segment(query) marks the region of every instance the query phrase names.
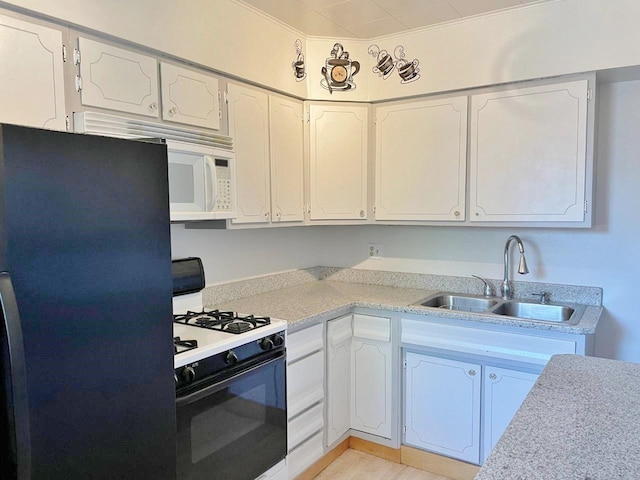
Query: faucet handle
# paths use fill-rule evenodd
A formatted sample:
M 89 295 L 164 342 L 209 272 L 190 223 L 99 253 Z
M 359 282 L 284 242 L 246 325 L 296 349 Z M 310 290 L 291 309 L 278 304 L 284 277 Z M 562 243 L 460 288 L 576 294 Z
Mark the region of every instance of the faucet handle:
M 471 276 L 480 280 L 484 283 L 484 293 L 483 293 L 485 297 L 491 297 L 495 296 L 494 290 L 492 286 L 488 281 L 483 278 L 476 275 L 471 275 Z
M 547 292 L 541 291 L 543 292 L 535 293 L 530 294 L 533 296 L 539 297 L 539 300 L 541 304 L 547 304 L 549 300 L 549 293 Z

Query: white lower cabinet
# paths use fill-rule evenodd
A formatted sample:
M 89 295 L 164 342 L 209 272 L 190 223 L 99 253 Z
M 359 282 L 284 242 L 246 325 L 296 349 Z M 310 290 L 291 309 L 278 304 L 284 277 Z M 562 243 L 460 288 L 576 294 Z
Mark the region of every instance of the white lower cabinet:
M 495 367 L 486 367 L 483 376 L 483 407 L 483 452 L 482 456 L 483 464 L 486 459 L 533 386 L 539 375 L 515 370 Z
M 354 314 L 353 318 L 354 334 L 351 353 L 351 369 L 352 373 L 351 390 L 351 428 L 385 438 L 391 439 L 392 389 L 391 323 L 389 318 L 377 317 L 366 315 Z
M 324 419 L 324 374 L 325 357 L 323 331 L 323 325 L 317 325 L 295 332 L 287 336 L 287 380 L 288 454 L 287 458 L 288 470 L 288 478 L 293 479 L 322 457 L 323 453 Z
M 329 321 L 327 329 L 327 436 L 326 443 L 329 448 L 351 429 L 386 439 L 392 439 L 392 380 L 393 376 L 392 363 L 391 318 L 360 314 L 354 314 Z
M 414 446 L 477 464 L 480 456 L 480 434 L 481 365 L 477 364 L 445 359 L 412 352 L 405 352 L 405 444 Z
M 349 430 L 351 426 L 350 408 L 351 402 L 351 367 L 352 329 L 352 314 L 329 321 L 327 327 L 327 446 L 330 446 Z

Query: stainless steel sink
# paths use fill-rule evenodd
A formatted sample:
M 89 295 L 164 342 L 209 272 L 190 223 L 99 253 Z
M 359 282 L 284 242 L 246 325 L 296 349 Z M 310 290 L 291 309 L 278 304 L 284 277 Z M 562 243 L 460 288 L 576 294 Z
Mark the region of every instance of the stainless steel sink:
M 508 301 L 500 304 L 491 310 L 491 313 L 495 314 L 541 321 L 566 323 L 570 321 L 576 311 L 573 307 L 562 305 L 541 304 L 515 301 Z
M 487 311 L 500 302 L 496 299 L 487 298 L 476 296 L 445 293 L 440 293 L 418 302 L 414 305 L 452 310 L 478 313 Z

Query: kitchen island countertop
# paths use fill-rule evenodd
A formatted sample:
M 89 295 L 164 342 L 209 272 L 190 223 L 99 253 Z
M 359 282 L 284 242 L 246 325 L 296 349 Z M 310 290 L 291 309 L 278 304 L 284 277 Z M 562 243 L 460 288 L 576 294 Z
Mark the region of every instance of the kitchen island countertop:
M 553 356 L 477 476 L 474 480 L 631 480 L 640 478 L 640 365 L 607 359 L 574 355 Z

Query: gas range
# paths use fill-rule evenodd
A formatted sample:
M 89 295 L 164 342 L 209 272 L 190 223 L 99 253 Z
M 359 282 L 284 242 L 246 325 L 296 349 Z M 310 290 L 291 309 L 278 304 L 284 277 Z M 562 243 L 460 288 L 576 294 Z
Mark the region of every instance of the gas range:
M 174 314 L 174 343 L 175 347 L 174 368 L 178 368 L 238 347 L 248 343 L 256 342 L 271 341 L 273 336 L 286 330 L 286 321 L 266 317 L 260 317 L 216 310 L 195 309 Z

